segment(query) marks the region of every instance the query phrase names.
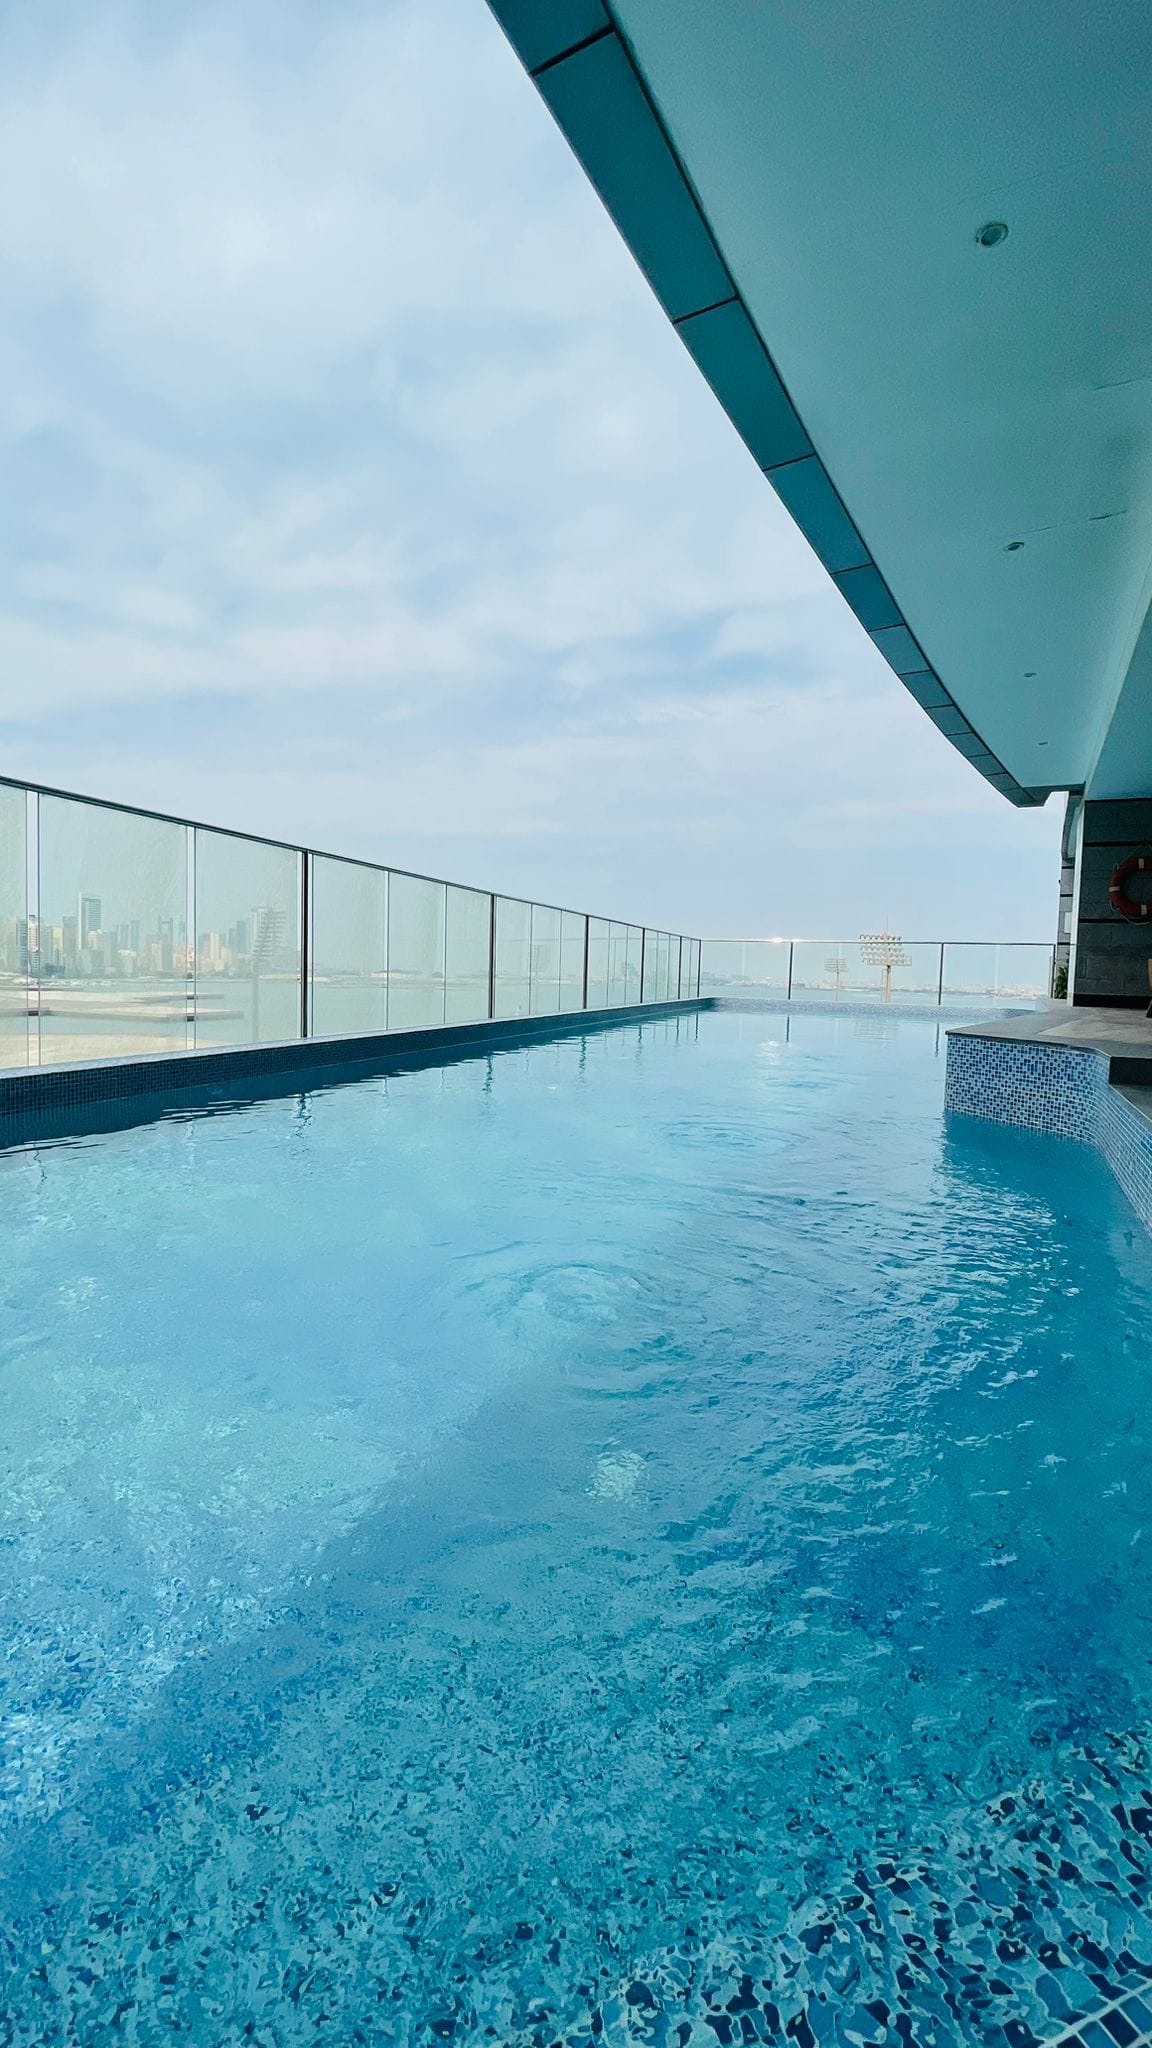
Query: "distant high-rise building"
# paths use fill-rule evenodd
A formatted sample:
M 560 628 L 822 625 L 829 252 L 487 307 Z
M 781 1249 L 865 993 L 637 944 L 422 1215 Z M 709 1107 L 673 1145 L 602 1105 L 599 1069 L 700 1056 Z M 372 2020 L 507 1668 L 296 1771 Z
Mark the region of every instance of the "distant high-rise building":
M 266 968 L 274 964 L 286 945 L 286 919 L 278 906 L 260 906 L 252 909 L 249 920 L 249 949 L 254 967 Z
M 102 930 L 102 904 L 99 896 L 80 894 L 78 900 L 77 926 L 78 930 L 78 942 L 81 947 L 87 946 L 92 936 Z

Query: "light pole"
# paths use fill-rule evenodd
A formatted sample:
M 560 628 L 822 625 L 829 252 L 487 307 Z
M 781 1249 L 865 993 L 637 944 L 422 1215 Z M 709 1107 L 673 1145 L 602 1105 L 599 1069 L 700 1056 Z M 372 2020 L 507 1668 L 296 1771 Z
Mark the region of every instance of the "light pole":
M 904 950 L 900 937 L 886 932 L 860 935 L 859 940 L 861 956 L 864 964 L 880 966 L 883 971 L 883 1002 L 888 1003 L 891 999 L 891 980 L 893 968 L 909 964 L 909 957 Z

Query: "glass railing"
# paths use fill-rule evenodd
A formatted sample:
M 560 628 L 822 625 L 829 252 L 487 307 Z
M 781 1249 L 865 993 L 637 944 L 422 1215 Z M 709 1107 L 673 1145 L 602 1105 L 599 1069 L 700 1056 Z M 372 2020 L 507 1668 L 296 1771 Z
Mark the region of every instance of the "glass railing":
M 0 1066 L 23 1067 L 317 1037 L 351 1036 L 501 1019 L 526 1019 L 695 998 L 699 991 L 701 941 L 177 819 L 0 778 Z
M 838 940 L 793 939 L 709 940 L 702 941 L 700 994 L 752 1000 L 828 1001 L 872 1005 L 888 1002 L 933 1007 L 1046 1002 L 1052 994 L 1056 950 L 1051 944 L 904 940 L 885 933 Z

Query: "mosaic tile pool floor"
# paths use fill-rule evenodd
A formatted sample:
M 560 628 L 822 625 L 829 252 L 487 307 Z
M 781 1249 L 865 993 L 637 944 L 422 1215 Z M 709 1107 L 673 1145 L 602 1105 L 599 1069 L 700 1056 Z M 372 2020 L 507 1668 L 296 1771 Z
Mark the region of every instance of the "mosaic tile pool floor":
M 0 1583 L 6 1654 L 0 1776 L 0 2043 L 5 2048 L 313 2048 L 319 2043 L 695 2048 L 770 2041 L 810 2048 L 1131 2048 L 1152 2030 L 1152 1401 L 1152 1245 L 1100 1157 L 1063 1139 L 941 1116 L 944 1034 L 934 1022 L 716 1013 L 518 1050 L 0 1156 L 5 1318 L 0 1330 Z

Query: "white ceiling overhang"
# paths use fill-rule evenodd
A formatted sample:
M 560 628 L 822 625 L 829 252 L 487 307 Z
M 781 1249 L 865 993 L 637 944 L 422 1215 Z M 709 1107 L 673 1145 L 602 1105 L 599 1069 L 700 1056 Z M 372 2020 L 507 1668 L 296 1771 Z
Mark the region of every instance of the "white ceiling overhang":
M 1134 0 L 1007 9 L 979 0 L 944 8 L 913 0 L 589 0 L 490 0 L 496 13 L 706 378 L 872 639 L 945 736 L 1012 802 L 1037 803 L 1056 787 L 1114 796 L 1152 790 L 1149 635 L 1141 637 L 1152 591 L 1152 10 Z M 998 247 L 981 247 L 977 231 L 994 220 L 1009 228 Z

